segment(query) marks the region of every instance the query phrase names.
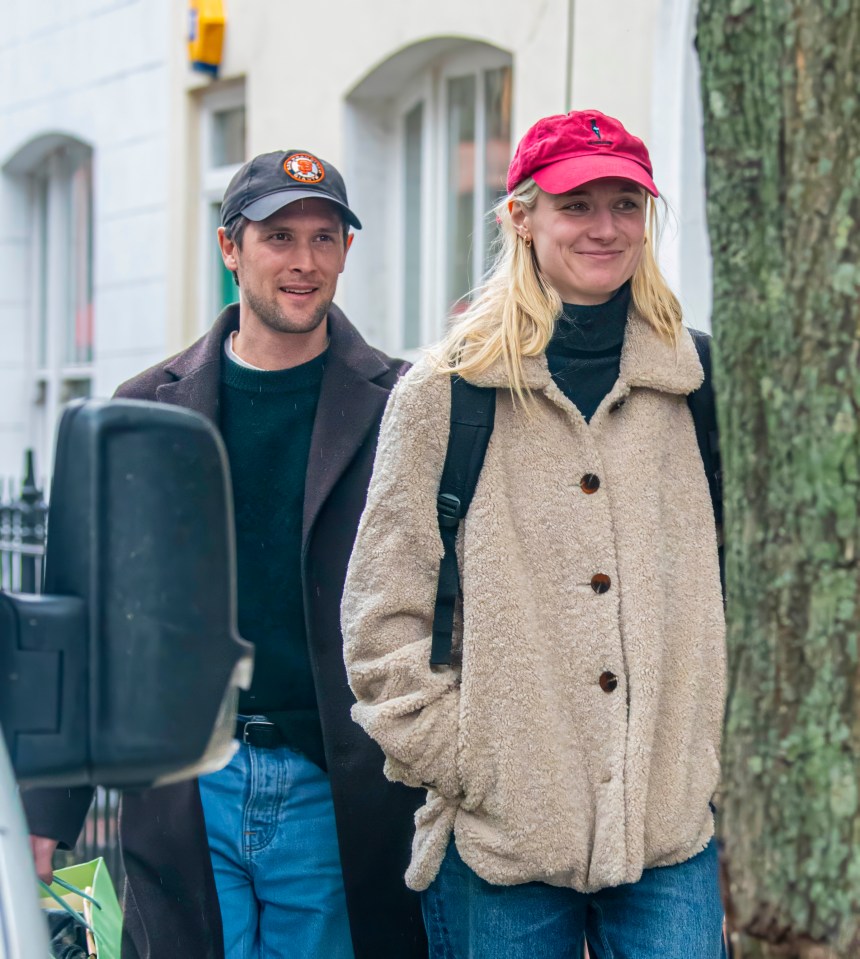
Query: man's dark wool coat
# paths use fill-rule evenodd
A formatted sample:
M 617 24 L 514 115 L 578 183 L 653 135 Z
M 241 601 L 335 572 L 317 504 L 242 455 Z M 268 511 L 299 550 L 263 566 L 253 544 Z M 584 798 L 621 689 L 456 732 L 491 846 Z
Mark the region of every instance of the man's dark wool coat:
M 371 474 L 380 418 L 402 365 L 369 346 L 336 306 L 329 313 L 330 344 L 312 436 L 304 504 L 302 566 L 308 640 L 332 788 L 349 915 L 356 959 L 425 959 L 427 949 L 418 896 L 406 888 L 403 878 L 410 856 L 414 812 L 424 795 L 383 778 L 383 752 L 349 717 L 354 699 L 348 686 L 343 659 L 339 611 L 345 575 Z M 222 931 L 197 782 L 192 781 L 122 796 L 120 831 L 127 877 L 122 959 L 224 959 Z M 164 402 L 198 411 L 217 424 L 224 338 L 238 326 L 238 305 L 225 309 L 207 334 L 187 350 L 120 386 L 117 397 Z M 31 833 L 59 839 L 64 846 L 74 845 L 92 796 L 88 789 L 27 791 L 24 798 Z

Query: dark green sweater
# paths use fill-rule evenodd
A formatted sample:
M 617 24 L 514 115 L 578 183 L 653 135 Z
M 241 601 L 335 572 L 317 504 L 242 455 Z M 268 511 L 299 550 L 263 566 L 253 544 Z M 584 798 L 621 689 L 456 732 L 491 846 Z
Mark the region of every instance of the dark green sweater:
M 606 395 L 611 390 L 619 376 L 621 352 L 630 302 L 630 286 L 629 281 L 617 291 L 608 302 L 595 306 L 565 304 L 546 352 L 550 372 L 557 385 L 589 421 Z
M 289 744 L 325 769 L 321 729 L 306 635 L 301 574 L 302 521 L 306 472 L 312 431 L 326 357 L 325 353 L 311 361 L 291 369 L 270 372 L 245 368 L 225 356 L 222 364 L 221 401 L 221 430 L 230 461 L 235 511 L 238 588 L 238 623 L 241 636 L 256 646 L 252 689 L 241 694 L 239 708 L 242 714 L 265 714 L 283 730 Z

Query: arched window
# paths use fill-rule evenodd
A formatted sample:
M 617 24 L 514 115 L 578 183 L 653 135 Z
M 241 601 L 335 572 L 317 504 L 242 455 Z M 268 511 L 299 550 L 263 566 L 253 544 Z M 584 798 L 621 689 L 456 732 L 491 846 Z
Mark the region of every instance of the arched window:
M 92 149 L 77 139 L 57 134 L 48 134 L 30 142 L 6 165 L 5 172 L 13 175 L 29 199 L 29 286 L 27 304 L 29 338 L 27 367 L 32 405 L 29 413 L 28 444 L 36 449 L 40 472 L 50 472 L 53 438 L 60 409 L 68 400 L 91 395 L 94 357 L 94 251 Z
M 485 44 L 450 38 L 436 38 L 403 50 L 377 68 L 356 87 L 348 98 L 347 171 L 351 202 L 367 228 L 367 242 L 356 244 L 348 278 L 349 305 L 370 334 L 392 351 L 408 352 L 441 336 L 448 316 L 458 311 L 487 268 L 496 224 L 488 213 L 505 191 L 505 177 L 511 153 L 512 59 L 508 53 Z

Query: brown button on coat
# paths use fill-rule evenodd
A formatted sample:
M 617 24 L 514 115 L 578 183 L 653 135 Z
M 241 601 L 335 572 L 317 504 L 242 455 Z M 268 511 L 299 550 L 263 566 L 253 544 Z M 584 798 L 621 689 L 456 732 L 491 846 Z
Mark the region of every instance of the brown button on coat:
M 447 442 L 451 381 L 422 362 L 397 385 L 386 411 L 368 501 L 350 564 L 342 608 L 348 676 L 358 701 L 352 716 L 384 747 L 388 776 L 413 785 L 433 784 L 420 811 L 407 883 L 424 889 L 435 877 L 452 831 L 462 858 L 482 878 L 499 885 L 537 880 L 586 891 L 639 880 L 643 868 L 680 863 L 703 849 L 714 830 L 709 802 L 717 786 L 725 665 L 723 612 L 712 506 L 686 395 L 702 383 L 702 369 L 691 336 L 683 330 L 677 349 L 661 340 L 646 321 L 631 313 L 622 352 L 620 378 L 588 424 L 553 382 L 543 356 L 525 359 L 525 372 L 536 403 L 531 417 L 500 388 L 493 434 L 474 500 L 460 533 L 463 606 L 462 665 L 431 672 L 428 662 L 438 564 L 442 551 L 434 506 Z M 482 386 L 508 386 L 501 363 L 473 381 Z M 600 477 L 599 489 L 584 497 L 580 482 L 586 473 Z M 591 588 L 596 571 L 608 578 L 610 589 Z

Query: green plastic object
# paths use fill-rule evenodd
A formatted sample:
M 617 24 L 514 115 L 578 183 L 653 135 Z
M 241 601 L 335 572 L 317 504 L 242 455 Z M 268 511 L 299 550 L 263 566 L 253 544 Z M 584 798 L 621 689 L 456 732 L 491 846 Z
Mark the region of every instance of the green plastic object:
M 93 931 L 98 959 L 120 959 L 122 916 L 113 883 L 103 858 L 99 858 L 88 862 L 55 870 L 53 883 L 40 889 L 40 896 L 43 906 L 51 908 L 59 901 L 82 918 L 83 923 Z

